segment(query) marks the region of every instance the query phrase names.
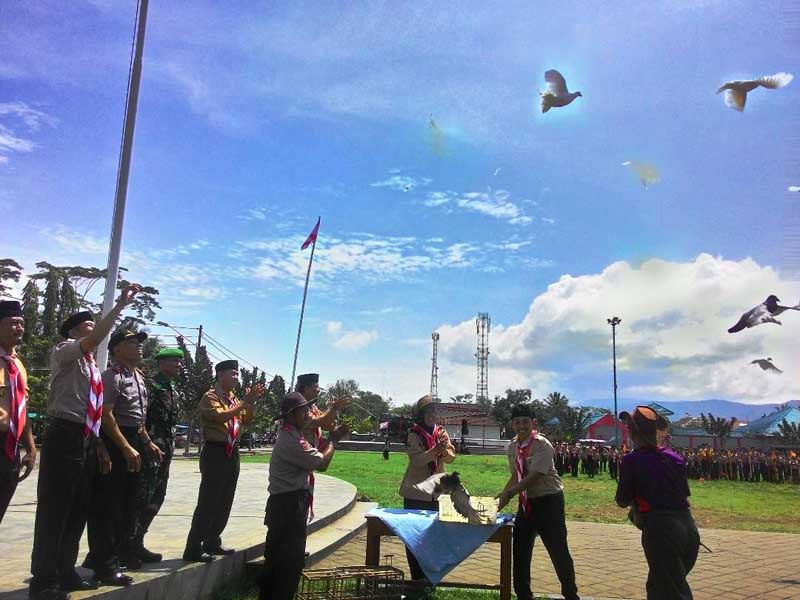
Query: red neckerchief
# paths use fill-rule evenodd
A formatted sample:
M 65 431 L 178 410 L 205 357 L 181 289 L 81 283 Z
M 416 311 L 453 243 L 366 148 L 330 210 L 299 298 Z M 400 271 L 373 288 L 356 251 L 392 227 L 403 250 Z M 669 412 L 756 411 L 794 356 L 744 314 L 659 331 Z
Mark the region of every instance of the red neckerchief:
M 431 435 L 422 427 L 416 423 L 410 429 L 418 435 L 426 451 L 429 450 L 435 446 L 442 430 L 435 424 Z M 430 461 L 428 464 L 431 474 L 435 474 L 438 466 L 438 459 L 435 461 Z
M 313 471 L 309 471 L 308 479 L 309 493 L 307 502 L 309 511 L 308 522 L 312 520 L 314 516 L 313 505 L 314 490 L 315 480 Z M 304 437 L 301 429 L 296 428 L 284 421 L 280 429 L 291 433 L 293 429 L 296 430 L 299 436 L 299 442 L 305 449 L 309 445 Z M 315 431 L 315 438 L 317 437 L 317 433 Z
M 89 396 L 87 400 L 87 411 L 85 420 L 84 435 L 88 439 L 93 433 L 95 437 L 99 437 L 101 420 L 103 411 L 103 385 L 100 371 L 96 364 L 93 356 L 91 352 L 87 352 L 84 356 L 89 368 L 90 374 L 90 383 Z
M 6 437 L 4 446 L 6 454 L 12 462 L 16 461 L 19 443 L 26 424 L 27 413 L 26 408 L 27 400 L 25 379 L 16 362 L 14 355 L 5 354 L 0 357 L 6 361 L 8 376 L 10 408 L 9 413 L 9 427 Z
M 241 422 L 239 416 L 235 415 L 231 419 L 227 421 L 226 426 L 228 433 L 226 441 L 225 450 L 226 455 L 229 459 L 232 455 L 235 444 L 239 434 Z M 233 408 L 235 401 L 233 395 L 229 393 L 227 396 L 227 402 L 228 408 Z
M 517 483 L 521 482 L 527 474 L 527 459 L 530 453 L 531 444 L 536 438 L 535 430 L 525 442 L 521 444 L 517 439 L 516 464 Z M 527 491 L 523 489 L 519 494 L 519 502 L 523 510 L 526 517 L 530 517 L 533 509 L 532 504 L 527 495 Z

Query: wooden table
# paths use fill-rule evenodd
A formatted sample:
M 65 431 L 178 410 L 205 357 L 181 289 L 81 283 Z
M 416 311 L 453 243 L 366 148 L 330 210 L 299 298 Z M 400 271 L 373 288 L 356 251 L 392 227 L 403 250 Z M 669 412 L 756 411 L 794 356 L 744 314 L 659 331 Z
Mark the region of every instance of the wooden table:
M 459 582 L 448 582 L 441 584 L 447 587 L 452 587 L 486 589 L 500 589 L 500 600 L 511 600 L 512 580 L 512 543 L 513 521 L 499 527 L 487 541 L 501 544 L 500 585 L 482 584 L 471 584 Z M 369 566 L 380 566 L 380 545 L 382 536 L 394 536 L 395 534 L 381 519 L 376 516 L 367 515 L 367 538 L 365 564 Z

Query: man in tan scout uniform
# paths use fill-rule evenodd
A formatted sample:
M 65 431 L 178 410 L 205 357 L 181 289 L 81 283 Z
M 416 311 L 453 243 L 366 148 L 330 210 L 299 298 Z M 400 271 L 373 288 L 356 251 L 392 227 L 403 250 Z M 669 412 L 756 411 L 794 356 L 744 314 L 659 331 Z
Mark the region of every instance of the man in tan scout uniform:
M 222 546 L 221 536 L 229 517 L 239 476 L 239 460 L 238 443 L 242 424 L 250 423 L 254 416 L 254 401 L 263 395 L 264 387 L 260 384 L 246 390 L 244 402 L 239 402 L 234 393 L 239 381 L 239 368 L 237 360 L 228 360 L 216 364 L 216 384 L 201 399 L 199 408 L 203 438 L 203 445 L 200 458 L 201 482 L 197 503 L 183 556 L 184 560 L 194 562 L 210 562 L 214 555 L 230 555 L 235 551 Z

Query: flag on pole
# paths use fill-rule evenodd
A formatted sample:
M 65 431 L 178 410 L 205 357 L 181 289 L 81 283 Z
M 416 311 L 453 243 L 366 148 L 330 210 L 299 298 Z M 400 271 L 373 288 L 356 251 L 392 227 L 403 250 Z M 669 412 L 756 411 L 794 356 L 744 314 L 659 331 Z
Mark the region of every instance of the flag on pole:
M 308 246 L 316 242 L 320 225 L 321 217 L 318 217 L 318 221 L 309 235 L 301 247 L 301 250 L 305 250 Z

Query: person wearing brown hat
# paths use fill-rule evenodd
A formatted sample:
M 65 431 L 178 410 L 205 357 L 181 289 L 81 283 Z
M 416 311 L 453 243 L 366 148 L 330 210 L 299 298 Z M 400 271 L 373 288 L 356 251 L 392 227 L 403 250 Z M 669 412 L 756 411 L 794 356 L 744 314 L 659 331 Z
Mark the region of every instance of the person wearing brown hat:
M 320 409 L 317 402 L 321 391 L 319 384 L 319 374 L 315 373 L 298 374 L 295 391 L 300 393 L 306 400 L 315 401 L 309 405 L 309 421 L 303 434 L 317 447 L 321 441 L 323 430 L 331 431 L 334 427 L 339 411 L 350 405 L 350 398 L 331 398 L 329 404 L 325 410 Z
M 0 524 L 19 482 L 25 479 L 34 467 L 36 459 L 36 449 L 30 424 L 27 419 L 28 380 L 26 370 L 19 356 L 15 353 L 15 349 L 22 339 L 25 329 L 24 321 L 20 303 L 15 301 L 0 301 L 0 439 L 2 443 L 0 450 Z M 25 447 L 26 453 L 24 458 L 20 458 L 20 447 Z M 21 476 L 20 471 L 24 466 L 24 470 Z
M 97 466 L 97 438 L 100 433 L 103 399 L 101 371 L 94 358 L 93 351 L 108 334 L 123 309 L 132 302 L 141 287 L 134 284 L 125 287 L 113 308 L 96 324 L 90 312 L 80 312 L 66 319 L 59 330 L 66 340 L 53 349 L 50 359 L 50 387 L 48 403 L 49 423 L 43 439 L 38 480 L 36 517 L 31 564 L 32 577 L 29 586 L 29 599 L 34 600 L 66 600 L 69 591 L 92 589 L 92 584 L 83 580 L 74 568 L 91 498 L 91 481 Z
M 258 384 L 245 390 L 244 402 L 240 402 L 234 393 L 239 381 L 239 366 L 237 360 L 225 360 L 215 366 L 216 377 L 215 384 L 201 399 L 199 405 L 203 442 L 200 458 L 201 481 L 197 505 L 194 513 L 183 556 L 184 560 L 192 562 L 211 562 L 215 555 L 224 556 L 233 554 L 235 550 L 223 547 L 221 535 L 227 524 L 235 495 L 240 469 L 238 446 L 242 425 L 250 423 L 254 417 L 254 402 L 264 394 L 264 385 Z
M 260 585 L 260 600 L 291 600 L 295 595 L 304 564 L 308 517 L 313 501 L 313 471 L 326 471 L 333 457 L 335 444 L 350 430 L 346 424 L 336 427 L 318 447 L 306 440 L 303 433 L 310 421 L 310 409 L 317 399 L 308 399 L 299 392 L 291 392 L 282 400 L 281 407 L 282 423 L 273 449 L 269 467 L 268 499 L 264 524 L 268 527 L 264 552 L 265 560 Z
M 629 517 L 642 531 L 641 541 L 649 568 L 646 586 L 648 600 L 691 600 L 692 594 L 686 578 L 696 562 L 700 542 L 698 530 L 691 514 L 688 499 L 690 493 L 685 459 L 670 448 L 657 446 L 658 432 L 667 430 L 669 425 L 665 418 L 646 406 L 637 406 L 633 413 L 621 412 L 619 418 L 628 426 L 635 449 L 622 458 L 615 500 L 620 507 L 631 508 Z
M 436 424 L 436 404 L 430 395 L 425 395 L 416 402 L 414 413 L 414 422 L 409 431 L 406 443 L 408 463 L 399 491 L 405 509 L 439 511 L 438 498 L 418 490 L 415 486 L 434 474 L 445 472 L 445 465 L 454 462 L 456 451 L 445 429 Z M 406 552 L 412 580 L 426 580 L 425 576 L 416 558 L 407 547 Z

